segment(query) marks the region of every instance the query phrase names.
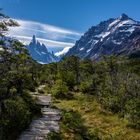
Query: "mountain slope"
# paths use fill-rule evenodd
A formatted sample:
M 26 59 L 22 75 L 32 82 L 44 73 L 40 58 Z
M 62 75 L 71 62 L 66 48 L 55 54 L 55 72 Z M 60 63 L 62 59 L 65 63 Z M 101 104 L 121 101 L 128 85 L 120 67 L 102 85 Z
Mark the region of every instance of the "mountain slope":
M 114 19 L 112 18 L 106 21 L 101 22 L 101 23 L 96 26 L 91 27 L 80 39 L 80 40 L 76 42 L 75 46 L 70 49 L 66 56 L 75 55 L 79 56 L 81 58 L 89 58 L 93 60 L 99 59 L 101 56 L 102 55 L 121 54 L 125 53 L 126 54 L 130 53 L 130 52 L 134 51 L 133 45 L 133 41 L 137 41 L 139 42 L 136 42 L 140 44 L 140 42 L 135 38 L 139 38 L 140 36 L 140 22 L 138 22 L 128 17 L 127 15 L 123 14 L 118 18 Z M 140 48 L 138 44 L 136 49 L 135 47 L 135 51 L 140 49 Z
M 58 57 L 56 57 L 53 53 L 53 52 L 51 53 L 49 52 L 45 45 L 40 43 L 40 42 L 37 41 L 35 36 L 33 36 L 33 38 L 31 42 L 27 47 L 27 50 L 28 48 L 30 54 L 32 58 L 38 62 L 43 64 L 47 64 L 53 62 L 57 62 L 59 60 Z

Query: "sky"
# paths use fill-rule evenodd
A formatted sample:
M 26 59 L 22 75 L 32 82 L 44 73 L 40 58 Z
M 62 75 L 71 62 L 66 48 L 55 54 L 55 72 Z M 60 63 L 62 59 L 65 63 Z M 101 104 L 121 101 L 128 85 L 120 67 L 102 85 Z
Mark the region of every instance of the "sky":
M 78 40 L 83 33 L 88 30 L 91 26 L 96 25 L 100 22 L 112 17 L 114 18 L 118 17 L 123 13 L 125 13 L 136 20 L 140 21 L 140 11 L 139 7 L 140 3 L 140 0 L 0 0 L 0 8 L 3 8 L 4 13 L 5 13 L 11 17 L 18 20 L 21 25 L 21 27 L 15 29 L 11 29 L 11 35 L 15 35 L 22 39 L 26 42 L 29 42 L 34 33 L 40 41 L 51 47 L 57 47 L 61 48 L 73 46 L 76 40 Z

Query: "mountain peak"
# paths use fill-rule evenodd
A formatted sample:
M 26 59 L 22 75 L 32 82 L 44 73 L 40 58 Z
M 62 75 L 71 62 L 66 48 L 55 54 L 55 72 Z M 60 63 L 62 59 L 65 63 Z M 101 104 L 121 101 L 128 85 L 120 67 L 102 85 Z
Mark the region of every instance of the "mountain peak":
M 67 52 L 65 56 L 75 55 L 78 56 L 83 59 L 85 58 L 89 58 L 93 60 L 97 60 L 101 58 L 101 55 L 106 55 L 119 54 L 123 52 L 124 54 L 124 50 L 126 50 L 125 54 L 130 55 L 126 52 L 132 52 L 134 49 L 134 45 L 129 46 L 129 41 L 133 44 L 133 39 L 136 39 L 134 38 L 140 35 L 140 33 L 135 31 L 140 30 L 140 23 L 127 16 L 126 14 L 122 14 L 119 18 L 111 19 L 107 20 L 102 22 L 96 26 L 94 26 L 87 31 L 76 43 L 74 47 L 73 47 Z M 134 34 L 135 32 L 135 36 Z
M 124 13 L 122 13 L 122 15 L 120 17 L 121 20 L 125 20 L 129 19 L 128 15 L 127 15 Z
M 45 45 L 41 43 L 37 40 L 35 35 L 33 35 L 31 42 L 27 47 L 28 50 L 31 57 L 38 62 L 42 64 L 46 64 L 54 62 L 56 62 L 60 59 L 54 55 L 55 54 L 50 53 Z
M 32 43 L 36 44 L 36 36 L 34 34 L 32 38 Z

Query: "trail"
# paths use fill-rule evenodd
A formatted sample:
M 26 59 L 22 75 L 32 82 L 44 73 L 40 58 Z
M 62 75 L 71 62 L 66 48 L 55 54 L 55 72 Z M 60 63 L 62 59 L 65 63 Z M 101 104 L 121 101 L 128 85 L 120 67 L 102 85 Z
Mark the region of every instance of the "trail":
M 42 86 L 40 86 L 36 92 L 32 93 L 32 97 L 33 96 L 37 98 L 37 102 L 36 103 L 41 106 L 42 106 L 41 109 L 42 117 L 41 117 L 37 119 L 32 121 L 28 129 L 23 132 L 20 136 L 18 140 L 45 140 L 45 139 L 50 132 L 53 131 L 58 132 L 59 130 L 59 126 L 60 114 L 59 110 L 51 108 L 50 105 L 50 104 L 52 100 L 51 95 L 42 95 L 38 93 L 38 90 L 40 90 L 44 88 L 43 84 Z

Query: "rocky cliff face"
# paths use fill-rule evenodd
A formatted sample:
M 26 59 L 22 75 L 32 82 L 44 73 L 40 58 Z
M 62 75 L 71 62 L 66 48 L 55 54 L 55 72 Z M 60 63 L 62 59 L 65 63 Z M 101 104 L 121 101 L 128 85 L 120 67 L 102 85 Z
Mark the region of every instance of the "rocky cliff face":
M 45 45 L 40 43 L 40 42 L 37 41 L 35 36 L 33 36 L 31 43 L 27 46 L 27 50 L 28 49 L 30 54 L 32 58 L 38 62 L 43 64 L 47 64 L 53 62 L 57 62 L 59 60 L 58 57 L 55 56 L 53 52 L 51 53 L 50 53 Z
M 140 22 L 134 20 L 128 17 L 127 15 L 123 14 L 118 18 L 114 19 L 112 18 L 106 21 L 101 22 L 101 23 L 96 26 L 91 27 L 76 43 L 74 47 L 72 47 L 66 55 L 66 56 L 75 55 L 80 57 L 81 58 L 89 58 L 93 60 L 96 60 L 100 58 L 102 54 L 103 55 L 108 55 L 115 54 L 117 55 L 122 54 L 129 55 L 129 54 L 140 50 Z

